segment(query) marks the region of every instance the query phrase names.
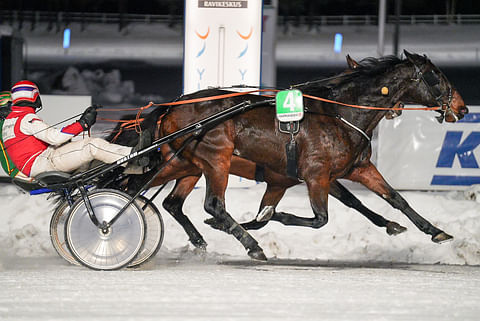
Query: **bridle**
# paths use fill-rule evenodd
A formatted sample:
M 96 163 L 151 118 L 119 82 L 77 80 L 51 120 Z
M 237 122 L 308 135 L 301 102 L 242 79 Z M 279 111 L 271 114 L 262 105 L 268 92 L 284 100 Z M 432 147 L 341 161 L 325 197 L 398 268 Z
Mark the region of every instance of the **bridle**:
M 441 115 L 435 118 L 442 124 L 444 117 L 445 113 L 451 113 L 458 121 L 458 118 L 451 108 L 452 98 L 452 88 L 450 84 L 448 84 L 448 94 L 443 92 L 440 86 L 440 79 L 438 75 L 432 69 L 426 72 L 422 72 L 418 66 L 413 62 L 414 70 L 414 75 L 411 79 L 416 82 L 422 81 L 425 85 L 430 94 L 434 97 L 435 101 L 441 106 L 441 110 L 437 110 Z M 445 96 L 447 98 L 445 101 Z

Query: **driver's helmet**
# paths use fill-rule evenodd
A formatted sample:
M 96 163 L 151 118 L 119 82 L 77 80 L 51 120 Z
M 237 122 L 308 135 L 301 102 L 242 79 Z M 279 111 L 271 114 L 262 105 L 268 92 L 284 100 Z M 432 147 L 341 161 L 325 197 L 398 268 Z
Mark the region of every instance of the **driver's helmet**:
M 1 91 L 0 94 L 0 108 L 3 107 L 8 107 L 8 106 L 12 101 L 11 93 L 8 91 Z
M 11 94 L 13 102 L 13 105 L 25 105 L 34 107 L 37 109 L 41 107 L 41 102 L 38 87 L 31 81 L 24 80 L 18 82 L 12 87 Z

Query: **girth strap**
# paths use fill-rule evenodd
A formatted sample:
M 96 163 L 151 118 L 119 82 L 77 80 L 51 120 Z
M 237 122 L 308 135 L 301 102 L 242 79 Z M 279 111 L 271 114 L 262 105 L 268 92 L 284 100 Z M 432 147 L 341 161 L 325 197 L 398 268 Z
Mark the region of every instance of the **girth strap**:
M 255 168 L 255 181 L 260 182 L 264 182 L 265 180 L 265 168 L 262 166 L 257 164 Z
M 298 175 L 297 166 L 297 152 L 296 143 L 294 139 L 291 140 L 291 141 L 286 144 L 287 167 L 286 169 L 287 175 L 288 176 L 292 178 L 297 179 Z

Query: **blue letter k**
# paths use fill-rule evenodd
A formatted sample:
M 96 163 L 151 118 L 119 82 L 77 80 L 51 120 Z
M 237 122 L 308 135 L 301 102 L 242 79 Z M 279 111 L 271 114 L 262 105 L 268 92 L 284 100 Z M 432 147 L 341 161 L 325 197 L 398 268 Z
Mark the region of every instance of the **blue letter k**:
M 463 132 L 459 131 L 447 131 L 445 138 L 437 163 L 436 167 L 452 167 L 456 155 L 457 155 L 462 168 L 479 168 L 478 164 L 475 158 L 474 150 L 480 143 L 480 132 L 473 132 L 460 144 Z

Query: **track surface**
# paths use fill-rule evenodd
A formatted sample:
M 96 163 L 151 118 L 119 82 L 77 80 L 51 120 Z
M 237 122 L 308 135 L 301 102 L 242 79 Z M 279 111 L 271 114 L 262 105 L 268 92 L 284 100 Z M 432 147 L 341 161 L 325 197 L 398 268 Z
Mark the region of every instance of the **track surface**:
M 480 313 L 480 267 L 437 265 L 425 265 L 285 260 L 271 260 L 266 264 L 230 257 L 211 257 L 203 258 L 188 252 L 181 254 L 160 253 L 154 263 L 140 270 L 126 270 L 110 272 L 97 272 L 69 265 L 57 257 L 23 258 L 13 258 L 1 261 L 0 276 L 0 320 L 214 320 L 418 320 L 477 320 Z

